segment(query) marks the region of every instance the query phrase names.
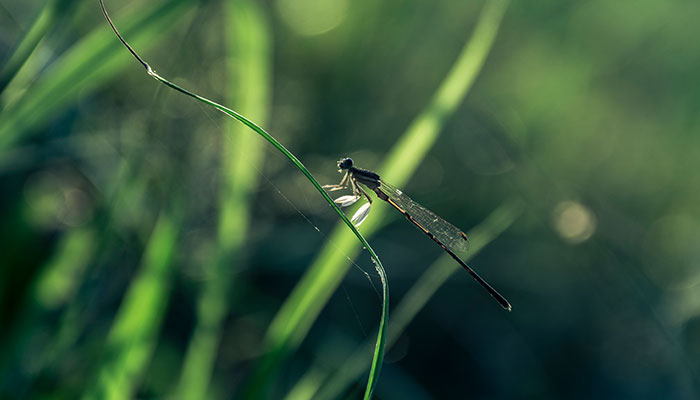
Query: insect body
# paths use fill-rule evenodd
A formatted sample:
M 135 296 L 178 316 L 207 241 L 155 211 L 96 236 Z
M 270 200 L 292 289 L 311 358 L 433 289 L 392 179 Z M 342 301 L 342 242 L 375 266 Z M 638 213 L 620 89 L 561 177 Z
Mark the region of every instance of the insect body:
M 511 307 L 508 301 L 456 255 L 454 251 L 464 251 L 468 249 L 469 242 L 466 234 L 456 227 L 409 198 L 403 192 L 383 181 L 377 173 L 368 170 L 355 167 L 352 158 L 345 158 L 337 162 L 338 170 L 345 173 L 338 185 L 329 185 L 323 186 L 331 191 L 352 188 L 352 195 L 342 196 L 334 201 L 342 207 L 352 205 L 362 197 L 367 198 L 368 203 L 362 206 L 351 219 L 354 224 L 359 226 L 364 220 L 368 216 L 372 200 L 362 187 L 363 186 L 376 194 L 378 198 L 387 202 L 413 224 L 429 237 L 454 259 L 504 308 L 510 311 Z

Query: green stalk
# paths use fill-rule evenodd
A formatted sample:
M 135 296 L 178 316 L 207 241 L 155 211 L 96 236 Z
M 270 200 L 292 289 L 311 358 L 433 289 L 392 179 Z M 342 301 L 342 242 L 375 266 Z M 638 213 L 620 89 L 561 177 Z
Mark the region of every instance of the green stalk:
M 146 248 L 141 269 L 129 287 L 106 342 L 104 356 L 99 366 L 96 379 L 83 396 L 84 399 L 117 399 L 130 398 L 138 382 L 138 377 L 142 376 L 155 347 L 157 336 L 168 300 L 173 260 L 182 219 L 181 213 L 174 205 L 161 212 L 159 216 Z
M 14 367 L 26 357 L 27 349 L 35 338 L 36 333 L 33 327 L 38 326 L 47 313 L 61 309 L 74 295 L 94 254 L 96 246 L 94 226 L 74 229 L 60 240 L 53 255 L 42 269 L 32 286 L 22 308 L 20 317 L 14 325 L 6 328 L 6 338 L 3 342 L 0 349 L 0 373 L 4 376 L 8 375 L 8 370 Z M 12 385 L 16 388 L 26 382 L 9 381 L 5 379 L 0 379 L 0 387 Z M 44 365 L 46 348 L 34 365 Z
M 39 307 L 43 310 L 54 310 L 65 304 L 76 291 L 76 286 L 82 281 L 83 275 L 96 250 L 95 229 L 90 226 L 86 228 L 74 229 L 61 240 L 57 251 L 44 268 L 33 291 L 33 297 Z
M 9 83 L 31 55 L 50 27 L 54 25 L 60 10 L 66 6 L 69 0 L 49 0 L 44 6 L 31 26 L 20 41 L 5 64 L 0 72 L 0 93 L 2 93 Z
M 120 41 L 144 67 L 149 75 L 158 81 L 182 93 L 213 107 L 222 112 L 236 119 L 260 135 L 288 158 L 311 183 L 340 217 L 370 254 L 382 282 L 383 294 L 383 304 L 382 311 L 371 371 L 365 393 L 365 398 L 371 397 L 380 371 L 384 355 L 383 351 L 386 332 L 386 323 L 388 316 L 388 285 L 385 271 L 377 255 L 365 239 L 330 197 L 301 161 L 266 131 L 250 120 L 242 115 L 222 105 L 187 90 L 171 82 L 157 74 L 120 35 L 107 13 L 101 0 L 100 4 L 105 17 Z M 254 393 L 263 389 L 259 386 L 253 386 Z
M 176 396 L 183 399 L 197 399 L 212 398 L 207 393 L 221 337 L 221 324 L 228 310 L 228 295 L 234 283 L 229 280 L 237 275 L 231 271 L 243 262 L 241 250 L 245 243 L 250 222 L 251 194 L 256 183 L 250 169 L 261 169 L 264 154 L 261 139 L 248 133 L 247 128 L 233 120 L 227 119 L 225 136 L 222 143 L 220 205 L 216 253 L 205 268 L 205 282 L 198 302 L 196 326 L 188 347 Z M 225 35 L 227 54 L 227 68 L 229 79 L 227 86 L 228 102 L 238 104 L 241 111 L 262 123 L 268 119 L 269 111 L 271 57 L 270 52 L 270 34 L 268 24 L 258 3 L 250 0 L 233 0 L 224 3 L 224 17 L 227 30 Z
M 86 273 L 111 249 L 106 232 L 113 221 L 123 221 L 134 218 L 130 214 L 143 205 L 140 201 L 146 186 L 143 171 L 135 170 L 134 161 L 123 160 L 116 177 L 112 181 L 115 185 L 105 191 L 110 199 L 105 202 L 112 206 L 104 209 L 90 226 L 70 229 L 63 236 L 57 250 L 43 268 L 33 291 L 31 310 L 25 314 L 33 314 L 35 319 L 46 318 L 46 312 L 63 308 L 59 321 L 50 342 L 41 351 L 37 365 L 37 371 L 55 367 L 69 352 L 74 351 L 74 346 L 85 330 L 85 321 L 80 317 L 85 308 L 84 299 L 76 295 L 81 282 L 85 279 Z M 23 348 L 28 344 L 26 339 L 23 343 L 12 343 L 17 354 L 23 354 Z M 130 154 L 130 158 L 134 159 L 145 156 Z
M 492 46 L 509 0 L 491 0 L 486 2 L 472 36 L 466 43 L 453 66 L 424 110 L 415 118 L 396 144 L 389 152 L 386 160 L 378 170 L 386 180 L 400 187 L 404 185 L 420 164 L 436 140 L 446 120 L 455 110 L 473 84 Z M 350 266 L 347 258 L 355 258 L 361 249 L 344 228 L 337 226 L 317 258 L 282 306 L 269 328 L 265 340 L 268 353 L 255 374 L 254 386 L 261 387 L 268 383 L 271 375 L 277 368 L 282 359 L 281 352 L 290 353 L 298 347 L 322 309 L 341 281 Z M 387 206 L 379 204 L 373 207 L 372 216 L 363 223 L 363 231 L 366 237 L 370 237 L 397 215 L 392 209 L 391 215 L 387 214 Z

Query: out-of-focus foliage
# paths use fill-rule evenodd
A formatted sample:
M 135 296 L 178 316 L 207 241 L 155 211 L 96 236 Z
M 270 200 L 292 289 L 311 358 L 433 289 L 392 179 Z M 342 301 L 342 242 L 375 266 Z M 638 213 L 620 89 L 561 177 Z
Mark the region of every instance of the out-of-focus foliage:
M 690 399 L 700 397 L 700 186 L 695 171 L 700 170 L 700 89 L 695 82 L 700 63 L 699 3 L 675 1 L 512 2 L 505 15 L 488 58 L 466 98 L 443 124 L 439 138 L 403 190 L 465 231 L 479 224 L 473 239 L 487 244 L 469 263 L 512 302 L 514 311 L 506 313 L 460 269 L 443 284 L 424 271 L 442 255 L 440 249 L 397 215 L 385 213 L 386 225 L 370 240 L 388 271 L 393 303 L 402 319 L 417 302 L 413 288 L 439 287 L 396 339 L 389 349 L 376 392 L 376 398 L 541 398 Z M 96 1 L 0 1 L 0 275 L 0 394 L 10 398 L 64 398 L 113 396 L 229 398 L 242 393 L 265 358 L 263 340 L 274 317 L 325 245 L 337 218 L 306 180 L 250 130 L 232 133 L 225 117 L 155 83 L 109 32 Z M 337 183 L 336 159 L 350 155 L 360 167 L 376 169 L 410 123 L 426 106 L 470 37 L 485 2 L 269 0 L 265 1 L 136 0 L 106 3 L 123 32 L 155 69 L 174 81 L 249 115 L 290 148 L 323 183 Z M 357 346 L 373 338 L 380 310 L 376 273 L 366 253 L 361 253 L 306 335 L 265 381 L 268 398 L 333 393 L 335 371 L 367 348 Z M 233 29 L 235 9 L 253 4 L 255 11 L 245 20 L 257 29 Z M 341 394 L 353 398 L 364 388 L 365 376 Z M 235 152 L 241 134 L 249 134 L 252 150 Z M 508 222 L 489 229 L 492 215 L 510 214 Z

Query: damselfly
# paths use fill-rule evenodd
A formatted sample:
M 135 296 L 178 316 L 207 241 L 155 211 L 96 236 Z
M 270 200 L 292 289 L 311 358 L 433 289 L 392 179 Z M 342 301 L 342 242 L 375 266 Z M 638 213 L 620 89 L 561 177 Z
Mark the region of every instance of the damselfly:
M 351 219 L 354 224 L 359 226 L 368 215 L 372 200 L 360 185 L 363 185 L 376 193 L 377 197 L 387 202 L 435 242 L 456 261 L 504 308 L 510 311 L 511 307 L 509 302 L 454 253 L 457 251 L 466 251 L 470 245 L 466 234 L 456 227 L 412 200 L 398 189 L 381 180 L 379 175 L 371 171 L 355 167 L 352 158 L 345 158 L 337 162 L 338 170 L 345 173 L 339 184 L 323 186 L 331 191 L 352 188 L 352 195 L 341 196 L 334 201 L 342 207 L 346 207 L 353 204 L 363 196 L 369 201 L 359 209 Z

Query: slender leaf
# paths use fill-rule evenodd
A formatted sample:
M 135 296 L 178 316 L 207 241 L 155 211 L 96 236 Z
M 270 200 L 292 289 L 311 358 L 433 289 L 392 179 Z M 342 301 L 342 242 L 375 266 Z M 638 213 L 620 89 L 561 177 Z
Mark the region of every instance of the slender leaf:
M 120 307 L 105 346 L 106 350 L 97 372 L 97 378 L 84 395 L 83 399 L 121 399 L 130 397 L 138 382 L 138 378 L 142 375 L 155 347 L 157 333 L 160 326 L 169 297 L 170 277 L 172 273 L 172 262 L 181 223 L 182 216 L 175 206 L 162 211 L 149 240 L 143 259 L 143 264 L 140 271 L 131 284 Z
M 67 3 L 72 2 L 72 0 L 50 0 L 45 3 L 31 27 L 25 33 L 23 37 L 14 50 L 9 58 L 0 71 L 0 93 L 2 93 L 9 83 L 31 55 L 50 27 L 54 25 L 59 14 L 62 8 L 66 7 Z
M 196 94 L 173 83 L 162 77 L 153 70 L 123 38 L 119 33 L 109 17 L 102 1 L 100 0 L 102 10 L 108 22 L 121 42 L 144 67 L 149 75 L 164 84 L 180 92 L 196 99 L 238 120 L 260 135 L 286 156 L 297 168 L 307 178 L 350 229 L 369 253 L 381 278 L 383 289 L 382 299 L 383 303 L 382 312 L 372 367 L 372 373 L 369 378 L 365 397 L 370 397 L 374 389 L 384 356 L 383 351 L 386 332 L 386 322 L 388 318 L 388 298 L 389 294 L 386 274 L 380 260 L 369 244 L 356 228 L 344 214 L 300 160 L 270 134 L 246 117 L 222 105 Z M 261 387 L 253 385 L 253 392 L 259 391 Z

